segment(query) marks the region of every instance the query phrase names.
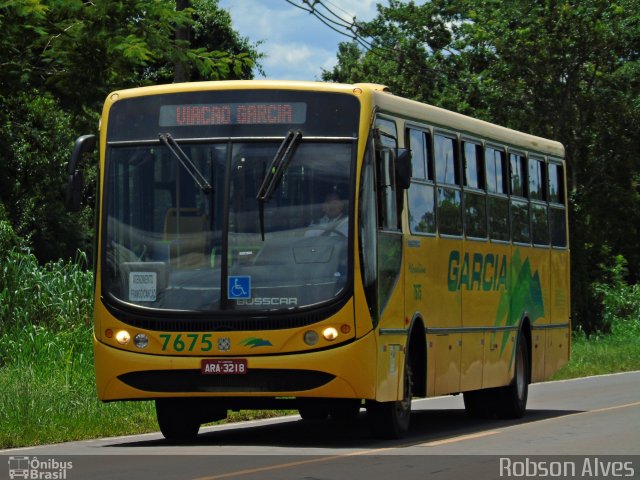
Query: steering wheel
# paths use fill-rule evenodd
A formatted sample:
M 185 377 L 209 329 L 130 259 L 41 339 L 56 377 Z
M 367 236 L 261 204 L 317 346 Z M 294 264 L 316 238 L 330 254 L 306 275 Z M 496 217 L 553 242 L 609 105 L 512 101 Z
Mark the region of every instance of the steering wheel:
M 324 230 L 320 235 L 321 236 L 328 236 L 332 233 L 335 233 L 341 236 L 346 239 L 347 235 L 336 228 L 343 222 L 341 221 L 337 221 L 339 222 L 334 222 L 331 224 L 326 228 Z

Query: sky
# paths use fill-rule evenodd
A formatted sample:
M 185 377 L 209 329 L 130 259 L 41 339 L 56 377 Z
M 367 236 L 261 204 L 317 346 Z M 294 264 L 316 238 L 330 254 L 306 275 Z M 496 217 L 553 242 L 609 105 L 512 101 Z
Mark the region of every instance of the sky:
M 262 77 L 255 71 L 255 78 L 320 81 L 323 70 L 331 70 L 337 63 L 338 44 L 351 39 L 332 30 L 311 14 L 298 8 L 284 0 L 219 0 L 219 6 L 229 11 L 234 29 L 243 37 L 247 37 L 253 43 L 263 41 L 258 50 L 267 56 L 261 61 L 266 77 Z M 350 23 L 355 15 L 358 20 L 370 20 L 375 17 L 377 0 L 322 0 L 323 4 Z M 295 4 L 304 6 L 304 0 L 289 0 Z M 319 10 L 326 14 L 326 10 Z

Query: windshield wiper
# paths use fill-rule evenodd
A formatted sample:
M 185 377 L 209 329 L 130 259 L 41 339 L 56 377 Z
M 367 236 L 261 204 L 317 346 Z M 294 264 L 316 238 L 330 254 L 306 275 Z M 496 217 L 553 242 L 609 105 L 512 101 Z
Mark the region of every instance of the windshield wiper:
M 302 138 L 302 133 L 299 129 L 295 131 L 289 131 L 276 153 L 266 174 L 262 184 L 259 189 L 256 198 L 261 202 L 269 201 L 273 193 L 277 187 L 287 167 L 288 166 L 299 143 Z
M 160 141 L 171 151 L 202 191 L 207 194 L 213 192 L 213 188 L 191 159 L 189 157 L 181 148 L 174 138 L 168 133 L 164 134 L 160 133 L 159 136 Z
M 302 132 L 299 130 L 294 131 L 290 130 L 278 149 L 266 173 L 263 181 L 259 189 L 256 197 L 259 203 L 259 222 L 262 241 L 265 239 L 264 222 L 264 203 L 270 200 L 273 193 L 279 184 L 286 169 L 289 164 L 298 145 L 302 138 Z

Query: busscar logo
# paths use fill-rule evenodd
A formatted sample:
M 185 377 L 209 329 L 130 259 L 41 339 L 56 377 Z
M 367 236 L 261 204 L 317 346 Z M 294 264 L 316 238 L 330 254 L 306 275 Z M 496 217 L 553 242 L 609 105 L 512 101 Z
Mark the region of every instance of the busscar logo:
M 237 300 L 237 305 L 248 306 L 267 306 L 271 305 L 275 306 L 280 305 L 298 305 L 298 298 L 294 297 L 260 297 L 258 298 L 247 299 L 241 300 Z
M 73 462 L 69 461 L 61 461 L 50 458 L 43 460 L 38 459 L 38 457 L 20 456 L 10 456 L 8 460 L 9 476 L 11 480 L 18 478 L 40 480 L 67 480 L 67 472 L 73 468 Z

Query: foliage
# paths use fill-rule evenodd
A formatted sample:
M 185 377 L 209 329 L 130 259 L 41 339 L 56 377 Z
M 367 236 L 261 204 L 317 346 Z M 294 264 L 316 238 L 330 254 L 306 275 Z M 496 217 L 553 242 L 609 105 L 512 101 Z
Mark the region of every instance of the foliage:
M 87 329 L 91 322 L 93 277 L 92 273 L 86 271 L 86 256 L 81 253 L 75 263 L 60 260 L 40 266 L 36 258 L 27 247 L 21 246 L 21 242 L 13 233 L 8 223 L 0 220 L 0 245 L 12 245 L 0 259 L 0 356 L 0 361 L 23 359 L 27 363 L 33 360 L 36 351 L 30 350 L 32 344 L 15 342 L 11 338 L 12 333 L 22 333 L 30 329 L 45 328 L 53 334 L 61 336 L 73 334 L 76 329 Z
M 0 112 L 0 156 L 3 174 L 0 178 L 0 203 L 4 203 L 7 218 L 14 227 L 17 235 L 28 240 L 42 262 L 63 258 L 73 258 L 78 247 L 87 252 L 91 244 L 91 233 L 87 219 L 92 217 L 91 208 L 85 208 L 81 215 L 71 214 L 65 210 L 64 200 L 67 178 L 65 166 L 75 135 L 71 127 L 71 116 L 61 110 L 56 101 L 48 95 L 41 95 L 36 91 L 17 93 L 4 101 L 6 109 Z M 92 197 L 87 200 L 92 203 Z
M 3 31 L 0 42 L 0 133 L 0 219 L 8 219 L 18 235 L 27 239 L 41 264 L 59 258 L 73 258 L 77 249 L 91 254 L 97 154 L 85 173 L 88 185 L 84 197 L 84 209 L 78 214 L 68 214 L 63 206 L 67 179 L 66 165 L 75 138 L 82 133 L 95 133 L 102 104 L 109 92 L 121 88 L 171 82 L 176 65 L 185 64 L 196 80 L 217 80 L 231 78 L 251 78 L 253 66 L 262 58 L 256 47 L 233 30 L 228 12 L 218 7 L 217 0 L 192 0 L 191 7 L 177 12 L 175 0 L 122 0 L 113 1 L 0 0 L 0 21 Z M 176 39 L 176 31 L 179 27 L 193 30 L 192 42 Z
M 337 67 L 322 74 L 325 80 L 346 82 L 373 81 L 389 85 L 395 93 L 475 116 L 513 128 L 561 141 L 566 147 L 570 193 L 570 229 L 572 249 L 572 309 L 574 323 L 589 332 L 603 327 L 602 305 L 592 285 L 607 278 L 607 268 L 619 253 L 629 260 L 629 282 L 640 281 L 640 246 L 636 240 L 640 234 L 640 158 L 636 152 L 640 137 L 640 0 L 531 1 L 501 2 L 494 0 L 435 0 L 421 4 L 390 0 L 388 7 L 378 7 L 378 18 L 358 25 L 359 34 L 370 39 L 373 46 L 368 52 L 354 43 L 340 45 Z
M 615 259 L 615 264 L 610 270 L 610 283 L 596 283 L 593 287 L 603 306 L 603 325 L 607 332 L 622 333 L 640 337 L 640 284 L 628 285 L 625 280 L 628 273 L 627 262 L 622 255 L 618 255 Z
M 611 333 L 607 334 L 600 332 L 595 332 L 589 335 L 580 329 L 573 334 L 571 346 L 571 359 L 566 365 L 553 375 L 554 380 L 630 371 L 636 371 L 640 369 L 640 319 L 636 317 L 625 320 L 615 319 L 611 326 Z
M 87 109 L 98 111 L 107 93 L 114 89 L 172 80 L 172 70 L 176 63 L 184 63 L 196 72 L 198 78 L 216 80 L 226 78 L 250 77 L 252 66 L 260 57 L 252 45 L 232 30 L 228 13 L 218 7 L 216 0 L 196 0 L 192 7 L 178 11 L 174 1 L 164 0 L 153 2 L 134 0 L 84 2 L 80 0 L 61 2 L 50 0 L 20 2 L 4 0 L 0 5 L 2 20 L 9 28 L 2 41 L 4 47 L 0 53 L 0 63 L 8 67 L 0 79 L 0 94 L 8 95 L 20 83 L 51 92 L 60 99 L 64 108 L 70 108 L 74 113 L 81 114 Z M 196 29 L 194 45 L 175 38 L 175 30 L 183 27 Z
M 601 309 L 602 320 L 600 324 L 601 330 L 592 331 L 588 335 L 580 326 L 573 334 L 571 350 L 571 360 L 567 365 L 554 375 L 554 379 L 568 378 L 626 371 L 640 370 L 640 285 L 636 284 L 629 285 L 625 280 L 628 274 L 627 261 L 620 255 L 616 255 L 612 266 L 601 266 L 601 270 L 608 272 L 602 282 L 596 282 L 593 286 L 593 295 Z

